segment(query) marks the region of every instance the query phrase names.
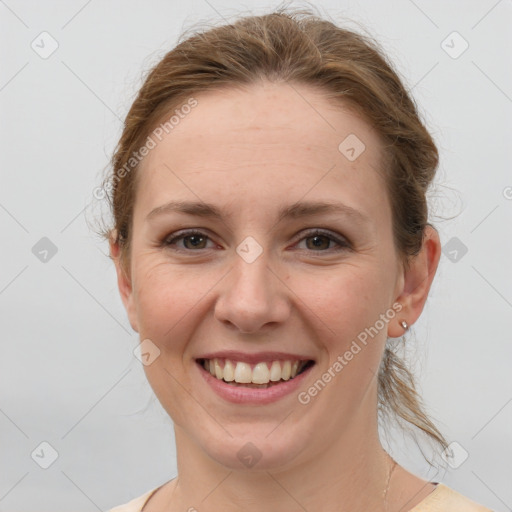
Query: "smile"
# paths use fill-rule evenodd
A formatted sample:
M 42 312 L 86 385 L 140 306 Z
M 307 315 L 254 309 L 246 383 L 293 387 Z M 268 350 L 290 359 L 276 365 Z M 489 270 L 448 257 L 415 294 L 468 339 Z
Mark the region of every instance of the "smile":
M 196 359 L 196 367 L 208 388 L 225 401 L 241 405 L 263 405 L 273 403 L 287 396 L 297 393 L 312 369 L 316 364 L 314 360 L 282 354 L 266 355 L 262 356 L 242 354 L 236 353 L 212 354 L 206 357 Z
M 266 388 L 294 378 L 314 362 L 310 360 L 279 360 L 258 362 L 254 364 L 222 358 L 214 358 L 212 359 L 199 359 L 198 361 L 203 367 L 207 371 L 214 377 L 232 385 L 256 388 Z

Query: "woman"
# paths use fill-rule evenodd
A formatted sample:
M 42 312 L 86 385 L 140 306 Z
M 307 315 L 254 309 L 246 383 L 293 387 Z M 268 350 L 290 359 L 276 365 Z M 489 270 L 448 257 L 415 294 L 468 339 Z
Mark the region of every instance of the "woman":
M 132 327 L 140 334 L 142 360 L 150 385 L 175 424 L 178 477 L 114 511 L 347 511 L 489 511 L 441 483 L 426 481 L 397 464 L 382 447 L 378 433 L 378 413 L 389 411 L 417 427 L 445 450 L 447 442 L 422 409 L 410 374 L 388 341 L 403 336 L 422 312 L 441 255 L 438 232 L 428 222 L 426 194 L 438 164 L 438 151 L 396 73 L 373 42 L 305 12 L 279 11 L 266 16 L 252 17 L 190 37 L 165 56 L 149 75 L 128 114 L 107 184 L 111 196 L 114 224 L 108 235 L 120 291 Z

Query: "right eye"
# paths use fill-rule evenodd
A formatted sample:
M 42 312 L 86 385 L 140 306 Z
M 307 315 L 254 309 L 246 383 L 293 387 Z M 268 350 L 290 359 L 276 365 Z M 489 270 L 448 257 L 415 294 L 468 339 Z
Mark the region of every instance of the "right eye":
M 197 230 L 186 230 L 165 238 L 163 242 L 163 246 L 182 252 L 190 252 L 190 250 L 199 249 L 208 249 L 202 245 L 210 238 L 202 232 Z M 183 241 L 186 247 L 177 247 L 177 241 Z

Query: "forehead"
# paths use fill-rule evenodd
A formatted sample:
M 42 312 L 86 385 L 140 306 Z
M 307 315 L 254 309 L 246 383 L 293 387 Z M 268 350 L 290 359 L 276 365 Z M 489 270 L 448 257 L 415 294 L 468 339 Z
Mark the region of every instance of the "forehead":
M 313 145 L 321 146 L 326 152 L 326 157 L 338 156 L 339 144 L 350 134 L 357 136 L 365 146 L 367 161 L 372 159 L 376 164 L 380 156 L 380 143 L 378 135 L 372 127 L 358 115 L 350 105 L 330 98 L 320 89 L 301 84 L 275 83 L 263 82 L 246 86 L 224 88 L 201 93 L 194 96 L 197 106 L 179 117 L 173 116 L 175 125 L 162 134 L 164 144 L 175 145 L 196 143 L 200 141 L 220 150 L 226 144 L 265 144 L 276 147 L 286 143 L 294 145 L 302 144 L 308 148 Z M 175 157 L 183 156 L 192 159 L 193 154 L 174 154 Z M 164 122 L 171 117 L 171 113 L 164 117 Z M 179 104 L 174 112 L 181 110 Z
M 386 197 L 382 197 L 383 179 L 379 174 L 382 146 L 378 135 L 372 127 L 345 105 L 330 99 L 318 89 L 303 85 L 261 83 L 238 89 L 230 88 L 200 93 L 194 96 L 198 106 L 183 110 L 177 123 L 157 138 L 153 137 L 157 144 L 144 159 L 139 170 L 138 205 L 146 210 L 173 199 L 201 199 L 213 203 L 217 200 L 225 203 L 227 199 L 238 207 L 242 203 L 255 205 L 264 201 L 267 206 L 273 202 L 280 205 L 288 198 L 292 203 L 308 193 L 308 199 L 342 200 L 347 204 L 364 210 L 370 215 L 387 206 Z M 243 193 L 244 197 L 233 197 L 235 193 Z

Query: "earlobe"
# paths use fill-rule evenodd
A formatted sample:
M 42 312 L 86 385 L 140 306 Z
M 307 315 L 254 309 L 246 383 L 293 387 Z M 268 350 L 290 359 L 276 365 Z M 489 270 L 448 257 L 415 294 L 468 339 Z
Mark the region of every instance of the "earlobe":
M 422 247 L 419 254 L 411 258 L 407 267 L 403 271 L 403 284 L 402 291 L 395 301 L 402 305 L 400 312 L 389 327 L 388 332 L 388 337 L 397 337 L 402 336 L 412 324 L 416 322 L 422 312 L 438 266 L 441 252 L 441 246 L 438 233 L 432 226 L 427 225 L 424 231 Z
M 121 298 L 125 308 L 132 328 L 138 333 L 138 325 L 131 278 L 124 265 L 121 256 L 121 249 L 118 242 L 111 238 L 109 242 L 110 250 L 110 255 L 114 263 L 116 271 L 118 287 Z

